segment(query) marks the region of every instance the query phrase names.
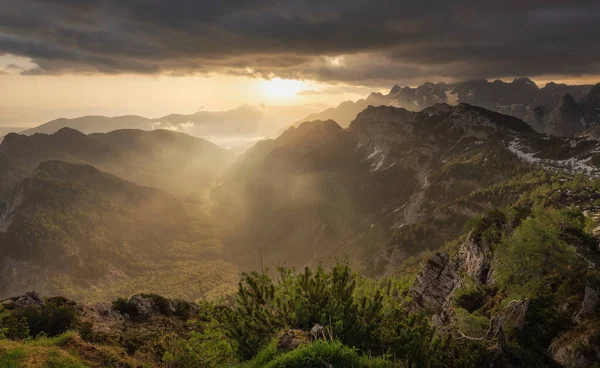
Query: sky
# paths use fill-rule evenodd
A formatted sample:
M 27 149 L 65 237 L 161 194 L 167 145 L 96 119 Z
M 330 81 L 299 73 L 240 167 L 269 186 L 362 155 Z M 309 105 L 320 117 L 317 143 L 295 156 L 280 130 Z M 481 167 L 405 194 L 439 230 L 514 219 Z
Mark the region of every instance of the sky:
M 334 105 L 344 100 L 365 97 L 370 91 L 387 90 L 393 85 L 417 85 L 427 81 L 456 81 L 476 78 L 499 79 L 528 76 L 540 84 L 550 80 L 577 83 L 595 83 L 600 81 L 600 2 L 596 0 L 487 0 L 424 1 L 376 0 L 201 0 L 0 0 L 0 125 L 38 123 L 61 116 L 72 117 L 88 114 L 120 115 L 133 114 L 155 117 L 171 113 L 191 113 L 202 109 L 215 110 L 229 109 L 244 104 L 289 105 Z

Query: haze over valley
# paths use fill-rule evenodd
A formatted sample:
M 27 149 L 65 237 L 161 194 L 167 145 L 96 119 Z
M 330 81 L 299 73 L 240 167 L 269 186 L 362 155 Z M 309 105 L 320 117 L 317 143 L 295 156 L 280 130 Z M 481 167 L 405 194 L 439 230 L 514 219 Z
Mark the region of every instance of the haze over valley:
M 548 3 L 536 2 L 403 4 L 359 1 L 326 3 L 285 1 L 230 2 L 154 1 L 149 2 L 0 0 L 0 349 L 0 367 L 596 367 L 600 362 L 600 51 L 597 46 L 600 9 L 595 2 Z

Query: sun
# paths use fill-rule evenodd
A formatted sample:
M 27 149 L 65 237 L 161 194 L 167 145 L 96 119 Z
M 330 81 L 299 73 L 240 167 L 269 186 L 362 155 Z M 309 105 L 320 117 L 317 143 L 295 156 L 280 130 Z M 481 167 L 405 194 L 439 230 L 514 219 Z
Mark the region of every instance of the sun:
M 297 93 L 308 88 L 304 82 L 296 80 L 291 80 L 276 78 L 270 80 L 266 80 L 262 81 L 261 86 L 261 90 L 264 95 L 269 98 L 274 99 L 287 99 L 294 98 Z

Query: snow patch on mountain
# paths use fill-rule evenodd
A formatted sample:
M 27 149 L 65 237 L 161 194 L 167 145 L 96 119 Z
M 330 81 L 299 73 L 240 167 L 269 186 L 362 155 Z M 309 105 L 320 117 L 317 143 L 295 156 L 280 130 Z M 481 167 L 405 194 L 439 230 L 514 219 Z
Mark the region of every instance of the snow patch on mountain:
M 367 158 L 367 160 L 371 160 L 372 159 L 378 155 L 382 153 L 382 149 L 377 147 L 375 147 L 375 149 Z
M 519 138 L 515 138 L 508 144 L 507 148 L 521 160 L 529 163 L 539 165 L 548 169 L 562 169 L 574 172 L 583 172 L 595 176 L 600 176 L 600 173 L 596 167 L 590 165 L 591 157 L 584 158 L 584 159 L 573 157 L 563 160 L 555 160 L 536 157 L 539 152 L 527 152 L 524 150 L 525 146 Z M 571 141 L 569 146 L 574 147 L 578 144 Z

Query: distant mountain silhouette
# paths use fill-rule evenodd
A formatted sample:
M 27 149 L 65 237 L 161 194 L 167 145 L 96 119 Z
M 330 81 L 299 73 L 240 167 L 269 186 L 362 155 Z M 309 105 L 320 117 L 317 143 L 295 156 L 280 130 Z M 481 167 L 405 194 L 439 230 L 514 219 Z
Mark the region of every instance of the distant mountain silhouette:
M 594 86 L 590 85 L 572 86 L 564 84 L 549 83 L 541 89 L 530 78 L 517 78 L 511 82 L 478 80 L 455 83 L 426 83 L 415 88 L 395 86 L 387 94 L 373 93 L 363 100 L 343 102 L 337 107 L 316 114 L 312 114 L 299 121 L 322 120 L 333 119 L 346 128 L 355 117 L 369 105 L 377 106 L 386 105 L 404 108 L 411 111 L 418 111 L 441 102 L 451 104 L 466 103 L 516 117 L 525 121 L 538 132 L 558 136 L 571 136 L 589 128 L 600 124 L 600 100 L 598 96 L 600 84 Z M 568 109 L 564 105 L 566 95 L 571 96 Z
M 95 116 L 85 116 L 71 119 L 61 118 L 48 122 L 36 127 L 24 130 L 21 134 L 30 135 L 37 133 L 52 134 L 63 128 L 67 127 L 78 130 L 85 134 L 96 133 L 104 133 L 121 129 L 134 129 L 147 130 L 162 129 L 180 131 L 194 136 L 212 139 L 220 137 L 228 138 L 237 137 L 258 138 L 273 135 L 299 118 L 317 110 L 313 107 L 303 106 L 276 107 L 264 106 L 251 106 L 245 105 L 234 109 L 225 111 L 200 111 L 193 114 L 172 114 L 158 118 L 149 118 L 133 115 L 115 117 Z
M 55 160 L 93 165 L 102 170 L 116 175 L 122 178 L 142 184 L 168 189 L 177 194 L 184 192 L 201 192 L 211 185 L 213 176 L 219 171 L 225 168 L 233 158 L 233 154 L 205 140 L 181 133 L 163 130 L 148 131 L 136 130 L 119 130 L 104 134 L 87 135 L 70 128 L 63 128 L 51 135 L 37 133 L 29 136 L 12 133 L 6 136 L 0 146 L 0 196 L 5 196 L 19 182 L 30 175 L 42 161 Z

